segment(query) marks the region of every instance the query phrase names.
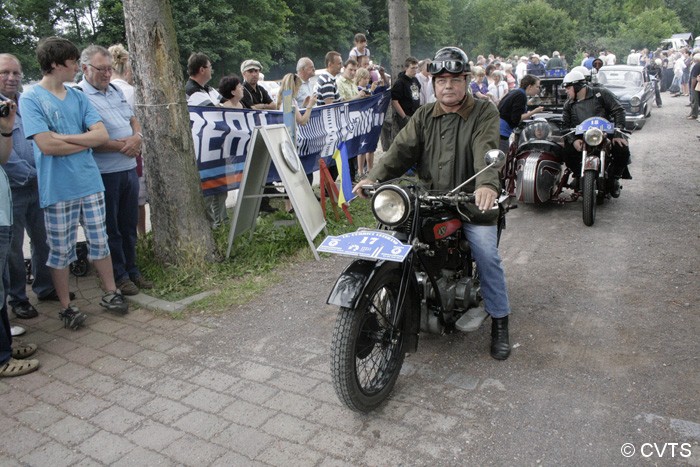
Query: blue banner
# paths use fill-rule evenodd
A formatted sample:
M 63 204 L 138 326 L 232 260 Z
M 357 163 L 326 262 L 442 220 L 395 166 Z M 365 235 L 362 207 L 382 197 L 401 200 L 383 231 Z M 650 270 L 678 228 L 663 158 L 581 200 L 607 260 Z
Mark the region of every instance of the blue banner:
M 267 111 L 189 106 L 191 128 L 202 189 L 205 196 L 239 188 L 253 128 L 260 126 L 284 123 L 282 111 Z M 390 91 L 383 90 L 367 98 L 316 107 L 311 110 L 312 115 L 306 125 L 297 126 L 296 141 L 299 156 L 307 174 L 319 169 L 318 164 L 321 157 L 327 158 L 332 166 L 332 157 L 340 141 L 345 141 L 348 156 L 352 157 L 376 150 L 385 116 L 390 100 Z M 268 183 L 280 180 L 273 166 L 268 176 Z

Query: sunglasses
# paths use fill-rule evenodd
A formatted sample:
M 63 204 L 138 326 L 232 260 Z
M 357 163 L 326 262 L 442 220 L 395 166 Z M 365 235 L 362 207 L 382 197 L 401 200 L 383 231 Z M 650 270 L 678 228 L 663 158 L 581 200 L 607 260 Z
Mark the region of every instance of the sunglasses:
M 445 61 L 435 61 L 430 63 L 428 67 L 428 72 L 431 74 L 439 74 L 445 72 L 454 74 L 461 73 L 469 71 L 468 65 L 464 64 L 462 61 L 456 60 L 447 60 Z

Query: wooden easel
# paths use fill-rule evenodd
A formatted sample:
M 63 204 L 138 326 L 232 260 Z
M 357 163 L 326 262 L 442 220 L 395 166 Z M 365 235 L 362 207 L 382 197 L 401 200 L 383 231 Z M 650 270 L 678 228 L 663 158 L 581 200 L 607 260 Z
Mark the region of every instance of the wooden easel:
M 321 206 L 323 213 L 325 219 L 326 217 L 326 195 L 329 198 L 335 215 L 336 220 L 339 220 L 339 215 L 337 209 L 339 194 L 338 188 L 335 182 L 331 176 L 325 161 L 321 158 L 319 162 L 320 180 L 320 190 Z M 343 203 L 342 208 L 348 220 L 352 225 L 353 222 L 352 218 L 349 213 L 347 203 Z

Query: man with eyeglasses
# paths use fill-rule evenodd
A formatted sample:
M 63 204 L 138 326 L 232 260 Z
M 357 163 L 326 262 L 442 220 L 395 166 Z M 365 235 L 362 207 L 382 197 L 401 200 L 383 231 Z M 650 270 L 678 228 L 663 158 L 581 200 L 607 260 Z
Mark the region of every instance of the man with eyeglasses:
M 124 295 L 136 295 L 143 289 L 153 288 L 153 283 L 143 277 L 136 264 L 136 255 L 139 182 L 136 167 L 136 158 L 141 152 L 142 144 L 141 127 L 121 89 L 110 83 L 112 75 L 112 56 L 106 48 L 91 44 L 81 54 L 81 66 L 83 78 L 79 85 L 99 114 L 109 133 L 109 141 L 103 145 L 94 148 L 93 155 L 99 169 L 105 189 L 104 195 L 106 214 L 106 225 L 112 259 L 112 267 L 116 285 Z
M 187 70 L 189 78 L 185 87 L 185 91 L 187 98 L 187 104 L 193 106 L 219 106 L 221 103 L 221 96 L 217 90 L 207 84 L 211 80 L 213 71 L 210 60 L 206 54 L 195 52 L 189 56 L 187 66 Z
M 487 151 L 498 147 L 499 133 L 499 113 L 490 102 L 476 100 L 468 91 L 470 67 L 466 54 L 457 47 L 446 47 L 438 51 L 428 68 L 432 76 L 437 102 L 421 106 L 398 134 L 384 156 L 353 190 L 359 196 L 364 196 L 360 187 L 402 176 L 411 166 L 416 166 L 417 174 L 429 189 L 443 191 L 452 189 L 485 167 L 484 156 Z M 499 171 L 491 167 L 464 188 L 465 192 L 474 192 L 476 200 L 474 205 L 468 205 L 469 219 L 464 219 L 463 228 L 481 276 L 481 288 L 486 310 L 492 317 L 491 345 L 490 352 L 493 358 L 503 360 L 509 357 L 508 317 L 510 310 L 504 273 L 497 247 L 497 229 L 498 209 L 493 209 L 500 190 Z M 458 330 L 462 324 L 459 320 L 456 324 Z
M 62 309 L 59 314 L 67 328 L 78 329 L 88 317 L 71 303 L 69 292 L 69 264 L 77 259 L 76 248 L 78 223 L 82 223 L 88 245 L 88 256 L 98 273 L 105 292 L 99 304 L 108 310 L 123 314 L 128 313 L 128 304 L 115 284 L 105 225 L 104 202 L 104 187 L 92 150 L 109 142 L 109 135 L 101 118 L 84 93 L 63 84 L 73 79 L 78 70 L 79 51 L 69 40 L 58 37 L 49 37 L 39 43 L 36 53 L 43 77 L 36 85 L 22 95 L 20 105 L 24 112 L 23 125 L 25 136 L 34 141 L 34 152 L 38 173 L 40 204 L 43 209 L 50 251 L 47 262 Z
M 58 300 L 51 278 L 50 269 L 45 265 L 50 251 L 46 239 L 46 231 L 43 211 L 40 206 L 36 164 L 32 142 L 26 139 L 22 126 L 22 113 L 18 107 L 13 129 L 11 133 L 12 149 L 9 160 L 3 167 L 9 179 L 12 194 L 13 208 L 12 242 L 8 257 L 9 281 L 8 302 L 15 316 L 20 319 L 30 319 L 38 316 L 37 310 L 29 301 L 26 290 L 26 271 L 23 245 L 25 229 L 32 243 L 31 264 L 33 277 L 32 288 L 39 300 Z M 22 77 L 22 67 L 16 56 L 9 54 L 0 54 L 0 98 L 10 100 L 18 105 L 21 94 L 19 90 Z
M 188 105 L 195 106 L 220 106 L 222 98 L 219 92 L 208 84 L 212 77 L 213 68 L 207 54 L 196 52 L 191 54 L 188 60 L 187 67 L 189 78 L 186 84 L 185 89 Z M 226 202 L 229 193 L 225 191 L 208 196 L 204 196 L 204 201 L 206 210 L 206 214 L 212 228 L 217 228 L 225 223 L 227 219 Z

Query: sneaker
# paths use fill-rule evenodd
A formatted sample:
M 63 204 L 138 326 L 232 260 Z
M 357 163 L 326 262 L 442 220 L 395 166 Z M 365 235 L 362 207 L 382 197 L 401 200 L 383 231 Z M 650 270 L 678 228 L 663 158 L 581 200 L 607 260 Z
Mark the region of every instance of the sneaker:
M 116 283 L 117 288 L 120 290 L 123 295 L 127 295 L 131 296 L 136 295 L 140 292 L 138 286 L 127 277 Z
M 11 327 L 11 336 L 14 337 L 22 335 L 26 332 L 26 329 L 20 326 L 14 325 L 12 326 Z
M 39 361 L 35 359 L 25 360 L 19 360 L 11 358 L 5 363 L 0 366 L 0 377 L 11 377 L 24 375 L 32 372 L 38 369 L 39 365 Z
M 133 277 L 132 282 L 140 289 L 151 289 L 154 287 L 154 283 L 151 281 L 146 279 L 142 276 L 138 276 L 134 278 Z M 122 293 L 126 294 L 120 286 Z
M 37 298 L 41 301 L 60 301 L 58 296 L 55 290 L 53 290 L 53 291 L 46 295 Z M 75 299 L 75 293 L 71 292 L 69 292 L 69 300 L 72 301 Z
M 34 318 L 38 316 L 38 312 L 28 301 L 24 301 L 12 306 L 12 311 L 18 319 L 30 319 Z
M 12 358 L 17 359 L 25 359 L 29 357 L 35 353 L 37 349 L 37 345 L 32 343 L 24 343 L 17 341 L 15 341 L 12 346 Z
M 82 326 L 88 316 L 84 313 L 80 312 L 78 308 L 74 305 L 70 305 L 65 309 L 61 310 L 59 313 L 59 317 L 63 320 L 65 328 L 69 328 L 75 330 Z
M 128 304 L 125 300 L 123 294 L 118 290 L 106 293 L 101 300 L 100 305 L 106 309 L 106 310 L 116 312 L 122 314 L 126 314 L 128 311 Z

